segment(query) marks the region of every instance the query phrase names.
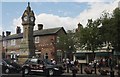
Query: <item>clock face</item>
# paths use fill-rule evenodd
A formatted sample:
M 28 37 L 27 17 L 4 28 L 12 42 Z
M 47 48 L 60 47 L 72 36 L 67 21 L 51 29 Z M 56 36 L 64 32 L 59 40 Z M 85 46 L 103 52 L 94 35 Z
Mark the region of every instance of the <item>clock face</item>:
M 26 15 L 23 19 L 24 21 L 28 21 L 28 17 Z
M 30 19 L 33 23 L 34 20 L 34 17 L 30 17 Z

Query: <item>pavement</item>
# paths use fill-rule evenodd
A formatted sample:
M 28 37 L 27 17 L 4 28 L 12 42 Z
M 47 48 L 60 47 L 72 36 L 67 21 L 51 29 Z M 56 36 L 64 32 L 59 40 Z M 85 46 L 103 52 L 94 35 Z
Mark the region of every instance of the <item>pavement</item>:
M 47 76 L 35 75 L 27 75 L 23 76 L 22 74 L 4 74 L 0 77 L 45 77 Z M 110 75 L 106 75 L 94 74 L 76 74 L 76 77 L 112 77 Z M 65 73 L 59 76 L 50 76 L 53 77 L 73 77 L 72 74 L 73 73 Z M 115 75 L 114 77 L 120 77 L 116 75 Z
M 84 72 L 84 68 L 82 72 L 84 73 L 82 75 L 80 69 L 81 71 L 80 67 L 79 70 L 77 74 L 76 73 L 76 77 L 111 77 L 109 72 L 107 75 L 102 75 L 98 72 L 98 68 L 97 70 L 97 74 L 94 74 L 94 71 L 93 74 L 87 74 Z M 63 75 L 57 76 L 50 76 L 53 77 L 73 77 L 72 74 L 72 72 L 70 70 L 68 74 L 66 70 L 65 73 L 61 74 Z M 0 77 L 23 77 L 22 75 L 23 74 L 2 74 L 2 76 Z M 24 77 L 45 77 L 46 76 L 36 75 L 25 75 Z M 120 76 L 117 76 L 117 70 L 113 70 L 115 71 L 114 75 L 116 75 L 113 77 L 120 77 Z M 110 69 L 108 68 L 103 68 L 108 70 Z

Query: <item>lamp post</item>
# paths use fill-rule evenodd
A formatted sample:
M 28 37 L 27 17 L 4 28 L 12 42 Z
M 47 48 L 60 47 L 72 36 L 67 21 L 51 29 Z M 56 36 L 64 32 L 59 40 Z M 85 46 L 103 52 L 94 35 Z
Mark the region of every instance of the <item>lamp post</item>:
M 114 77 L 113 64 L 113 55 L 112 53 L 112 57 L 109 58 L 109 62 L 110 70 L 110 77 Z M 112 52 L 113 54 L 113 51 Z
M 95 58 L 94 63 L 95 73 L 96 75 L 96 66 L 97 62 Z

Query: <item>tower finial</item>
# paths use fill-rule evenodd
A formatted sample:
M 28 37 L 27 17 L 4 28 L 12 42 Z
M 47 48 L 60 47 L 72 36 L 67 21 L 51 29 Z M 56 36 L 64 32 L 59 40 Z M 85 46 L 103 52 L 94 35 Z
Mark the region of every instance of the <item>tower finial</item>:
M 28 6 L 30 6 L 30 2 L 28 2 Z
M 28 4 L 27 9 L 29 13 L 31 10 L 30 3 L 29 1 Z

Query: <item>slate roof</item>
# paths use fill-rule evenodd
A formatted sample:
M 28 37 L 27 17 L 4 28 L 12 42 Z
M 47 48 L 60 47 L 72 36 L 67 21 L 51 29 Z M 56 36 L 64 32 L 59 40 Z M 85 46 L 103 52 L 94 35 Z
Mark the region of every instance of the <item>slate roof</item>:
M 40 30 L 35 30 L 33 34 L 33 36 L 39 36 L 48 35 L 57 34 L 58 31 L 62 29 L 63 29 L 64 32 L 66 33 L 64 29 L 63 27 L 60 27 L 56 28 L 52 28 Z M 18 33 L 20 34 L 15 34 L 4 37 L 3 40 L 7 40 L 14 39 L 22 38 L 23 37 L 23 33 Z

